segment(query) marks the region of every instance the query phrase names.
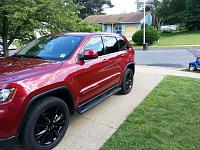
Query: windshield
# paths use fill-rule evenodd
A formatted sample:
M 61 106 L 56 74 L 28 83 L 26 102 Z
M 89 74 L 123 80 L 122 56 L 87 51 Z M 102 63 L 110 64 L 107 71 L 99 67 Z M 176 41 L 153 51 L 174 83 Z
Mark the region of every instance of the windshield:
M 51 60 L 65 60 L 69 58 L 72 54 L 83 38 L 82 36 L 76 36 L 67 35 L 63 36 L 46 36 L 33 41 L 25 47 L 20 50 L 15 56 L 21 56 L 31 58 L 35 58 Z

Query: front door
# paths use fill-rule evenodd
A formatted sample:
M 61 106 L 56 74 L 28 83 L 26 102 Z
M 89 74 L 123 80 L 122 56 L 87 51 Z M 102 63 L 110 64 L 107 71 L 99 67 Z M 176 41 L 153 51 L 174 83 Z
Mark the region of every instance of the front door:
M 101 36 L 94 36 L 90 38 L 85 45 L 82 50 L 92 49 L 97 51 L 99 56 L 97 58 L 89 60 L 85 60 L 81 63 L 79 65 L 79 76 L 78 74 L 77 79 L 79 94 L 79 105 L 83 104 L 85 102 L 93 97 L 98 95 L 100 93 L 105 90 L 104 82 L 105 82 L 106 75 L 105 71 L 106 72 L 105 68 L 106 66 L 106 61 L 104 58 L 104 48 Z

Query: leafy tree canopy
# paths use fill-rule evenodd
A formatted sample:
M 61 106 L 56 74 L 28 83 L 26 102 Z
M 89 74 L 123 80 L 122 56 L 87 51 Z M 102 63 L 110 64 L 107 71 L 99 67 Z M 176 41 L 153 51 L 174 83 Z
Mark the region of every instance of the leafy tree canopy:
M 186 4 L 185 17 L 185 25 L 188 30 L 200 30 L 200 1 L 198 0 L 186 0 Z
M 0 0 L 0 35 L 3 41 L 4 52 L 7 57 L 8 53 L 8 46 L 12 43 L 15 38 L 29 38 L 26 36 L 32 36 L 35 29 L 43 29 L 56 32 L 67 31 L 73 31 L 77 29 L 75 25 L 79 20 L 78 16 L 80 7 L 76 3 L 75 5 L 73 0 Z
M 158 14 L 159 18 L 162 18 L 164 22 L 164 24 L 181 24 L 185 26 L 187 30 L 200 30 L 200 1 L 198 0 L 163 0 L 159 6 L 158 7 Z
M 94 15 L 98 15 L 102 14 L 103 10 L 107 7 L 113 7 L 112 2 L 111 4 L 111 0 L 76 0 L 76 3 L 82 6 L 81 10 L 80 11 L 80 15 L 79 17 L 83 19 L 87 17 L 87 16 Z
M 185 4 L 185 0 L 163 0 L 161 4 L 158 7 L 158 15 L 161 19 L 162 17 L 164 22 L 166 24 L 172 24 L 183 23 L 184 19 Z

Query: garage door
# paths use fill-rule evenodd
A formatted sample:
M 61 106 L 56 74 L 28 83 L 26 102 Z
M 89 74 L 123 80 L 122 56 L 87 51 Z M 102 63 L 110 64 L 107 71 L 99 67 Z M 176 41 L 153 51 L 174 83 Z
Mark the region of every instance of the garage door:
M 132 39 L 132 35 L 137 31 L 138 31 L 138 29 L 137 25 L 126 25 L 125 28 L 125 35 L 128 40 L 131 40 Z

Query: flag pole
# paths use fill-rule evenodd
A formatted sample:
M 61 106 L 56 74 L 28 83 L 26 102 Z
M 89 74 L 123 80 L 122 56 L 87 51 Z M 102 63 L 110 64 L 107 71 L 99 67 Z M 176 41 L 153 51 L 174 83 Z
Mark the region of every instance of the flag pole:
M 143 36 L 143 50 L 147 50 L 148 48 L 148 43 L 146 43 L 146 0 L 143 0 L 144 5 L 143 3 L 144 8 L 143 12 L 144 11 L 143 27 L 144 29 Z

